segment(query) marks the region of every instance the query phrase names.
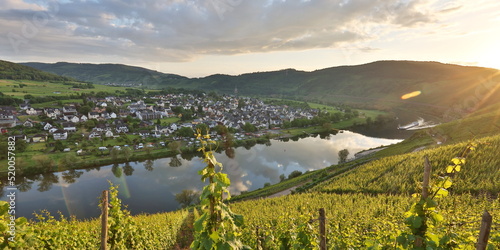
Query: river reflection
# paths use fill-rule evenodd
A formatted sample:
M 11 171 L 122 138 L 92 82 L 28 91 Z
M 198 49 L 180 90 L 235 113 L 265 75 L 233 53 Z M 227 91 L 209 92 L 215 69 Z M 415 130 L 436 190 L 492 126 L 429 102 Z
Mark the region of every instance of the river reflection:
M 73 215 L 80 219 L 99 217 L 98 198 L 102 191 L 109 188 L 108 180 L 119 185 L 120 198 L 133 214 L 171 211 L 179 208 L 179 204 L 175 200 L 175 195 L 185 189 L 200 191 L 204 185 L 197 172 L 205 166 L 199 157 L 192 155 L 180 155 L 176 157 L 118 164 L 83 170 L 72 170 L 64 172 L 46 174 L 18 179 L 17 209 L 16 215 L 33 218 L 32 213 L 44 209 L 55 215 L 59 210 L 65 216 Z M 266 183 L 276 183 L 280 181 L 280 175 L 288 176 L 292 171 L 297 170 L 302 172 L 319 169 L 338 163 L 338 150 L 348 149 L 351 157 L 361 150 L 399 142 L 401 140 L 373 138 L 347 131 L 335 135 L 321 138 L 320 136 L 284 141 L 273 140 L 265 145 L 259 144 L 252 147 L 239 147 L 230 152 L 221 152 L 214 155 L 224 166 L 224 170 L 229 176 L 231 180 L 230 193 L 235 194 L 260 188 Z M 6 200 L 6 190 L 1 199 Z

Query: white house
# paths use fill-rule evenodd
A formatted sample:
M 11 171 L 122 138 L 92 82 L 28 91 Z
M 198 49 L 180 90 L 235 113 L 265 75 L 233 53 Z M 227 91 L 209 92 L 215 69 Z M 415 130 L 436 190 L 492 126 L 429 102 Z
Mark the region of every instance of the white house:
M 43 128 L 43 129 L 47 131 L 48 130 L 49 130 L 53 127 L 50 123 L 46 123 Z
M 67 131 L 58 129 L 59 130 L 56 130 L 53 134 L 54 141 L 55 140 L 66 140 L 67 138 L 68 133 Z
M 88 117 L 85 115 L 83 115 L 79 118 L 80 122 L 84 122 L 88 120 Z
M 105 137 L 113 137 L 114 134 L 113 133 L 111 130 L 109 130 L 105 132 Z
M 29 108 L 25 111 L 27 115 L 37 115 L 38 113 L 38 111 L 33 108 Z
M 100 114 L 96 112 L 89 112 L 88 115 L 88 119 L 98 119 L 100 116 Z

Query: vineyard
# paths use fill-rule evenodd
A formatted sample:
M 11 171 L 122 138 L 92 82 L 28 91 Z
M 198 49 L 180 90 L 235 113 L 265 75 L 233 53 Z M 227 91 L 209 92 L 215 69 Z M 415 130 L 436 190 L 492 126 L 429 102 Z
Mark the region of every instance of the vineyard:
M 450 160 L 465 148 L 466 142 L 418 152 L 388 157 L 383 158 L 360 166 L 348 172 L 342 174 L 323 182 L 312 188 L 310 191 L 333 193 L 354 193 L 381 194 L 385 193 L 410 195 L 418 191 L 419 183 L 422 182 L 423 172 L 423 157 L 427 154 L 435 173 L 444 172 Z M 496 195 L 500 193 L 500 171 L 498 171 L 500 164 L 500 158 L 497 156 L 500 151 L 500 136 L 495 136 L 482 139 L 478 154 L 471 154 L 467 161 L 467 167 L 464 167 L 457 177 L 452 191 L 459 194 L 466 193 L 480 194 L 484 193 Z
M 337 194 L 309 193 L 269 199 L 254 200 L 234 204 L 233 210 L 243 215 L 245 219 L 245 228 L 243 233 L 244 243 L 256 248 L 258 239 L 264 249 L 276 249 L 285 242 L 291 246 L 299 246 L 304 238 L 315 243 L 319 239 L 318 222 L 308 222 L 318 217 L 318 208 L 325 208 L 327 220 L 327 238 L 329 249 L 367 248 L 372 246 L 393 248 L 397 247 L 396 240 L 397 236 L 406 228 L 404 222 L 404 215 L 413 200 L 407 196 L 393 195 Z M 442 227 L 436 228 L 435 233 L 441 236 L 448 234 L 454 241 L 463 246 L 473 247 L 478 235 L 481 216 L 484 210 L 492 211 L 493 218 L 500 218 L 500 204 L 498 200 L 490 200 L 484 197 L 477 198 L 471 195 L 458 195 L 452 197 L 441 204 L 440 210 L 446 219 L 442 222 Z M 491 245 L 498 249 L 500 245 L 500 226 L 498 222 L 491 231 L 490 239 Z M 258 238 L 256 233 L 257 226 L 260 228 Z M 300 233 L 305 234 L 309 237 L 300 237 Z M 295 247 L 295 249 L 305 249 L 302 247 Z
M 234 244 L 255 249 L 318 249 L 320 244 L 319 209 L 325 209 L 326 246 L 330 249 L 405 249 L 413 247 L 406 244 L 403 236 L 411 235 L 411 228 L 423 224 L 409 220 L 412 209 L 419 200 L 411 194 L 421 192 L 424 156 L 428 157 L 432 170 L 431 183 L 439 183 L 441 176 L 451 176 L 443 185 L 448 196 L 439 198 L 438 206 L 426 200 L 426 206 L 430 206 L 440 217 L 432 217 L 436 225 L 424 228 L 440 249 L 474 249 L 480 230 L 482 213 L 487 210 L 493 218 L 487 249 L 500 249 L 500 185 L 499 157 L 500 147 L 500 135 L 479 139 L 474 146 L 475 151 L 463 158 L 455 158 L 473 146 L 465 142 L 426 150 L 414 153 L 386 157 L 368 162 L 351 163 L 314 174 L 320 180 L 304 187 L 298 194 L 266 199 L 256 199 L 226 204 L 205 202 L 205 214 L 200 215 L 199 208 L 159 214 L 132 216 L 122 207 L 115 187 L 111 184 L 108 228 L 109 234 L 107 241 L 111 249 L 179 249 L 179 241 L 186 238 L 186 234 L 195 234 L 196 249 L 208 249 L 212 246 L 225 243 L 220 239 L 228 236 Z M 101 224 L 99 220 L 79 221 L 62 217 L 56 219 L 48 213 L 41 213 L 34 222 L 19 217 L 16 222 L 16 242 L 9 242 L 9 227 L 0 228 L 4 239 L 2 248 L 15 247 L 19 249 L 96 249 L 100 247 Z M 213 156 L 207 155 L 209 169 L 201 171 L 205 178 L 213 178 L 210 186 L 219 193 L 216 199 L 209 187 L 202 196 L 214 202 L 221 200 L 223 191 L 230 181 L 221 173 L 209 171 L 219 165 Z M 8 203 L 3 202 L 0 206 L 1 226 L 9 222 Z M 219 218 L 226 218 L 234 224 L 217 225 Z M 460 167 L 460 171 L 450 171 L 450 159 L 455 164 L 452 168 Z M 208 219 L 213 220 L 212 229 L 206 227 Z M 212 211 L 223 211 L 214 217 Z M 224 234 L 217 233 L 220 228 L 225 230 Z M 244 224 L 239 223 L 242 215 L 244 219 Z

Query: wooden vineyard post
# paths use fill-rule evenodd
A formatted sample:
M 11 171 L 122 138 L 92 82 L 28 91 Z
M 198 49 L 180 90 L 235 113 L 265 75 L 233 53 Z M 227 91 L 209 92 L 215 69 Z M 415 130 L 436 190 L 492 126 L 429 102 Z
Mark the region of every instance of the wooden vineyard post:
M 257 249 L 261 249 L 260 238 L 259 232 L 259 228 L 257 225 L 256 230 L 256 237 L 257 245 Z
M 429 189 L 430 177 L 432 168 L 430 164 L 427 156 L 425 156 L 424 159 L 424 172 L 422 188 L 422 199 L 426 199 L 428 197 L 429 193 Z M 416 238 L 414 245 L 416 247 L 423 247 L 423 238 Z M 421 237 L 425 237 L 425 233 L 424 235 Z
M 102 194 L 102 209 L 101 228 L 101 245 L 100 249 L 102 250 L 106 250 L 107 248 L 108 228 L 108 191 L 104 190 Z
M 325 250 L 327 249 L 326 240 L 326 223 L 325 210 L 324 208 L 320 208 L 319 211 L 319 226 L 320 238 L 320 242 L 319 247 L 320 245 L 320 250 Z
M 492 221 L 492 217 L 489 213 L 488 211 L 485 211 L 482 217 L 481 225 L 480 230 L 479 236 L 476 245 L 476 250 L 484 250 L 486 249 L 491 228 Z

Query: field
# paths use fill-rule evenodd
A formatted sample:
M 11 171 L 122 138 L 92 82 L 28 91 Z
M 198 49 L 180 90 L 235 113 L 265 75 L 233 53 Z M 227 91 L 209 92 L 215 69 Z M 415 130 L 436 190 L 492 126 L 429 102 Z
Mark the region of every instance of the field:
M 70 85 L 64 85 L 63 83 L 53 82 L 45 82 L 22 80 L 0 80 L 0 90 L 3 94 L 15 97 L 22 98 L 27 94 L 35 96 L 65 96 L 78 93 L 83 93 L 98 92 L 102 91 L 111 93 L 115 93 L 116 90 L 123 90 L 126 88 L 120 87 L 115 87 L 100 85 L 94 85 L 95 88 L 91 89 L 75 89 Z M 20 84 L 24 85 L 21 89 L 19 85 Z

